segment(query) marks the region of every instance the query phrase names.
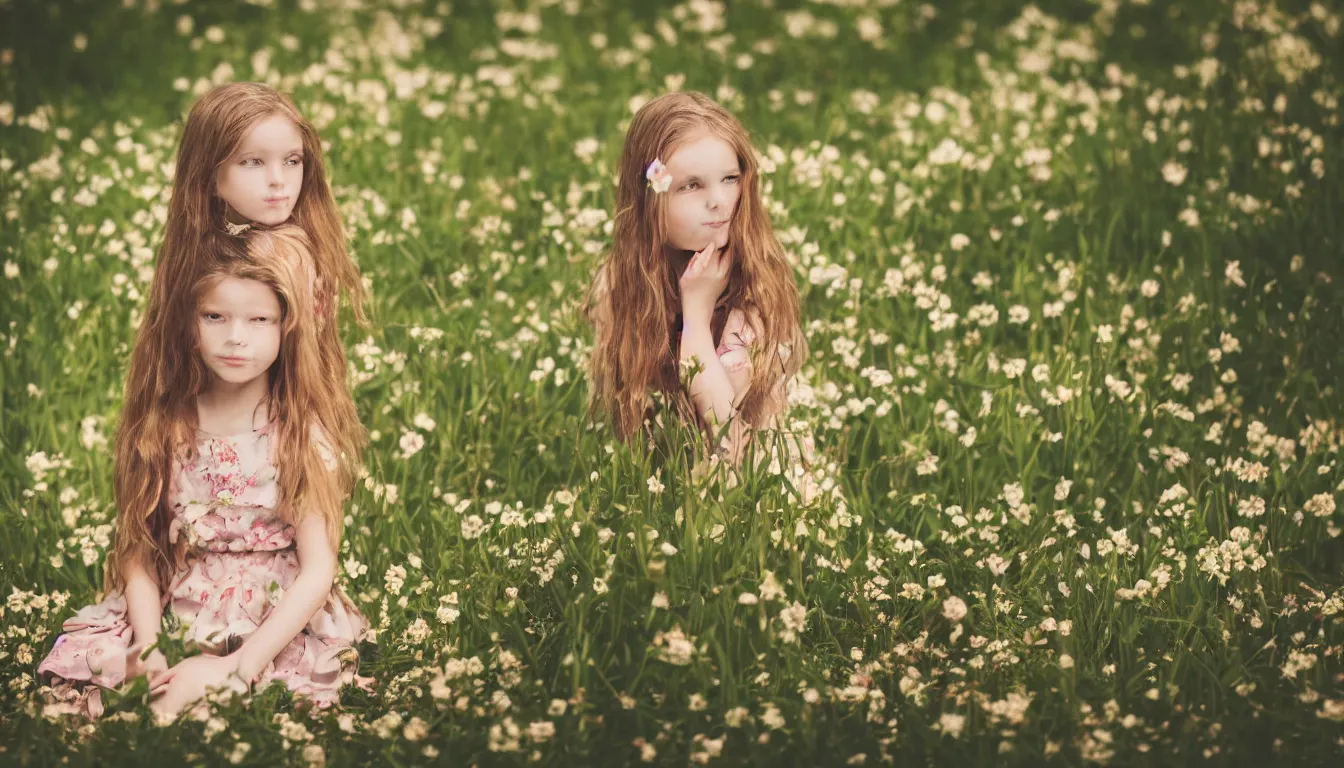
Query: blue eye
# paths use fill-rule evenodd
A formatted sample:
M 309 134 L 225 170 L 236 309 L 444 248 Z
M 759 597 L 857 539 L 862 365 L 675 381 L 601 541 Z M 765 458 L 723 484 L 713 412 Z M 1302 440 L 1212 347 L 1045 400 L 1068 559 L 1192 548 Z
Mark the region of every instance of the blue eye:
M 740 175 L 731 175 L 723 179 L 729 183 L 737 183 L 740 179 Z
M 247 167 L 258 167 L 260 164 L 260 160 L 253 158 L 248 158 L 240 161 L 240 165 Z

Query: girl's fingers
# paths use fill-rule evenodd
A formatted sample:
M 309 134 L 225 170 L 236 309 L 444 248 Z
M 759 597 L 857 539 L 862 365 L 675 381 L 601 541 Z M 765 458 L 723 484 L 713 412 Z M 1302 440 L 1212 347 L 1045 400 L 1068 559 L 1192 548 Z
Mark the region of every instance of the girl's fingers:
M 721 277 L 727 273 L 728 263 L 727 248 L 718 251 L 713 260 L 713 272 L 717 277 Z
M 686 273 L 692 275 L 698 274 L 706 267 L 707 261 L 710 257 L 710 252 L 713 246 L 712 242 L 707 248 L 694 254 L 687 267 Z
M 724 249 L 719 248 L 716 243 L 712 242 L 707 249 L 707 266 L 717 272 L 718 268 L 722 264 L 724 257 Z
M 715 251 L 715 247 L 713 242 L 710 242 L 705 249 L 697 254 L 699 261 L 703 264 L 712 261 Z
M 723 258 L 721 250 L 716 248 L 715 242 L 710 242 L 703 250 L 695 252 L 682 275 L 682 280 L 701 276 L 706 273 L 718 275 Z

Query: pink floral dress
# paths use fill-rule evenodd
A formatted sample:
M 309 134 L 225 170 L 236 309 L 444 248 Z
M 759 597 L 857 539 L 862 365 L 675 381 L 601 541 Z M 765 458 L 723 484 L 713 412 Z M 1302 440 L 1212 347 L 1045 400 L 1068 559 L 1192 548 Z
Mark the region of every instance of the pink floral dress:
M 164 593 L 164 613 L 173 612 L 186 628 L 186 637 L 211 653 L 230 653 L 259 627 L 300 573 L 294 528 L 277 517 L 277 471 L 271 454 L 273 425 L 233 437 L 199 434 L 195 458 L 175 461 L 170 493 L 173 515 L 169 536 L 187 546 L 186 567 L 177 573 Z M 102 712 L 101 688 L 116 688 L 125 681 L 127 653 L 133 639 L 124 595 L 117 593 L 83 609 L 63 623 L 63 633 L 38 668 L 39 677 L 50 684 L 48 711 L 85 714 L 96 719 Z M 323 707 L 337 703 L 341 685 L 351 683 L 370 691 L 373 678 L 356 676 L 358 653 L 354 645 L 368 634 L 368 624 L 340 587 L 334 585 L 330 596 L 305 627 L 254 680 L 258 688 L 277 680 Z

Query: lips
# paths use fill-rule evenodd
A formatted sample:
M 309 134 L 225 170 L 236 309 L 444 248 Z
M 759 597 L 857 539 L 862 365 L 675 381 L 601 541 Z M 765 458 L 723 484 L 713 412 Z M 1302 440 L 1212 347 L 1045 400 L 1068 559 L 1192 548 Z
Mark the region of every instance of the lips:
M 247 358 L 226 356 L 222 356 L 217 358 L 228 365 L 239 366 L 244 364 L 247 362 Z
M 279 197 L 268 197 L 264 199 L 265 202 L 272 205 L 288 201 L 290 197 L 286 196 Z
M 720 220 L 722 221 L 710 222 L 705 225 L 714 228 L 720 228 L 725 225 L 729 223 L 729 220 Z

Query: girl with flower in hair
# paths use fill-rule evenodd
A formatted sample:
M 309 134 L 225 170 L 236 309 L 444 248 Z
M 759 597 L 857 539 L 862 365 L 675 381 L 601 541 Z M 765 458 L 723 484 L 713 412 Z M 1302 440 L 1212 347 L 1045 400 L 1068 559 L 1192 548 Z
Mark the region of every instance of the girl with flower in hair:
M 362 426 L 343 416 L 350 407 L 348 390 L 326 376 L 308 265 L 313 259 L 309 238 L 300 226 L 282 225 L 216 241 L 225 252 L 213 256 L 189 285 L 174 286 L 187 299 L 166 303 L 165 335 L 141 334 L 136 352 L 142 359 L 177 358 L 173 379 L 160 386 L 132 379 L 116 446 L 115 483 L 118 511 L 114 548 L 107 565 L 105 597 L 64 622 L 63 632 L 38 668 L 49 712 L 99 716 L 103 710 L 102 691 L 147 674 L 156 715 L 172 717 L 213 689 L 246 690 L 250 684 L 278 681 L 322 707 L 335 703 L 344 682 L 368 687 L 372 680 L 356 676 L 357 642 L 367 636 L 368 624 L 335 581 L 345 499 L 354 487 L 354 457 L 335 448 L 362 442 Z M 171 617 L 201 651 L 170 668 L 157 646 L 164 621 Z
M 747 132 L 733 115 L 702 93 L 677 92 L 654 98 L 638 110 L 629 127 L 620 161 L 613 244 L 591 287 L 586 311 L 596 330 L 589 366 L 593 407 L 608 414 L 618 437 L 628 439 L 645 428 L 653 391 L 661 394 L 679 416 L 710 434 L 724 434 L 716 455 L 738 465 L 754 430 L 783 426 L 787 382 L 798 372 L 808 353 L 800 322 L 800 296 L 791 269 L 762 202 L 758 166 Z M 683 365 L 699 368 L 685 388 L 680 375 Z M 811 444 L 805 440 L 799 452 L 811 453 Z

